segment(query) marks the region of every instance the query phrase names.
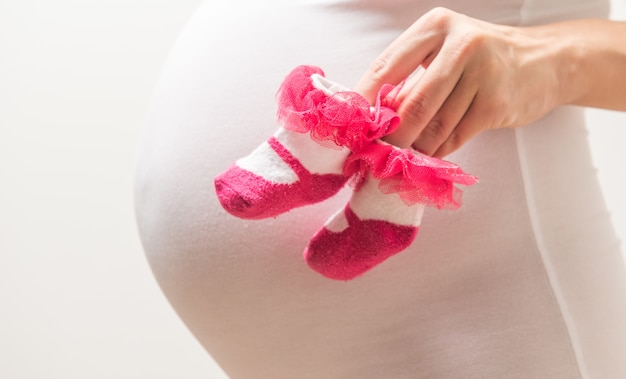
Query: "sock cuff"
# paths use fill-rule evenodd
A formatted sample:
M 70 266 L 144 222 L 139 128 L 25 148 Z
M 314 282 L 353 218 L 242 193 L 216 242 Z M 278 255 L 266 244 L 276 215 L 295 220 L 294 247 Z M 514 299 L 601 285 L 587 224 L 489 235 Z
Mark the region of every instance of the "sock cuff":
M 478 181 L 477 177 L 467 174 L 456 164 L 422 154 L 412 149 L 402 149 L 379 140 L 367 146 L 361 151 L 350 155 L 346 161 L 344 168 L 344 175 L 353 177 L 352 184 L 358 189 L 370 175 L 381 182 L 378 186 L 381 192 L 387 194 L 397 193 L 404 202 L 409 205 L 418 203 L 441 209 L 456 209 L 461 206 L 462 192 L 455 184 L 472 185 Z
M 361 95 L 325 78 L 323 71 L 319 67 L 302 65 L 296 68 L 286 77 L 277 93 L 278 110 L 277 114 L 278 120 L 287 129 L 303 133 L 309 132 L 312 139 L 323 145 L 332 143 L 340 147 L 347 147 L 353 151 L 359 151 L 376 139 L 384 136 L 395 130 L 399 124 L 400 119 L 397 113 L 391 108 L 385 105 L 383 97 L 393 92 L 393 86 L 385 86 L 381 91 L 375 106 L 370 106 L 369 102 Z

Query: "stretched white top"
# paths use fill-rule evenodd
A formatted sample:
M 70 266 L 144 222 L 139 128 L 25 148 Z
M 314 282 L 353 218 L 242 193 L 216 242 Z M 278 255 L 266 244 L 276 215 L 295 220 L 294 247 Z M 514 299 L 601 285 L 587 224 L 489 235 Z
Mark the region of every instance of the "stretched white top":
M 448 158 L 481 179 L 479 184 L 466 189 L 463 208 L 457 211 L 427 210 L 415 244 L 357 280 L 346 283 L 328 280 L 308 268 L 300 256 L 310 236 L 349 199 L 349 189 L 326 202 L 263 221 L 243 221 L 223 212 L 213 191 L 213 177 L 250 152 L 276 130 L 274 94 L 286 73 L 301 63 L 321 66 L 330 79 L 351 87 L 374 58 L 413 21 L 433 6 L 445 6 L 492 22 L 525 25 L 572 18 L 607 16 L 607 1 L 543 0 L 454 0 L 448 1 L 414 0 L 323 1 L 292 0 L 265 2 L 231 1 L 205 2 L 184 30 L 164 68 L 150 108 L 138 158 L 136 196 L 137 218 L 146 252 L 155 275 L 168 299 L 199 341 L 232 378 L 315 379 L 446 378 L 626 378 L 626 280 L 619 245 L 606 211 L 590 158 L 582 109 L 564 106 L 526 128 L 485 132 Z

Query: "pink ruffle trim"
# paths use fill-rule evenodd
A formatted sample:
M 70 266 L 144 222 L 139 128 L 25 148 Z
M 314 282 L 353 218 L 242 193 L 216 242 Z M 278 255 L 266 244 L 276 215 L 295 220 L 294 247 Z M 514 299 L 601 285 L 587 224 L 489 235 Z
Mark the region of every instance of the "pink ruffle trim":
M 369 173 L 376 179 L 380 180 L 379 189 L 384 193 L 398 193 L 404 202 L 410 205 L 418 203 L 441 209 L 458 209 L 461 205 L 462 192 L 454 184 L 471 185 L 478 181 L 477 177 L 467 174 L 458 166 L 452 163 L 425 155 L 410 149 L 401 149 L 382 142 L 374 142 L 360 151 L 350 155 L 345 163 L 344 170 L 345 175 L 354 175 L 353 183 L 358 187 L 367 177 Z
M 397 128 L 400 120 L 396 112 L 392 109 L 386 106 L 394 101 L 393 97 L 397 94 L 396 86 L 386 85 L 379 92 L 376 105 L 372 108 L 366 99 L 358 93 L 351 91 L 340 91 L 330 95 L 313 86 L 311 75 L 316 74 L 324 76 L 323 70 L 314 66 L 298 66 L 286 77 L 277 93 L 278 109 L 278 120 L 288 129 L 302 133 L 309 132 L 312 139 L 321 144 L 329 147 L 329 141 L 340 147 L 347 147 L 353 151 L 358 151 L 376 139 L 388 134 Z

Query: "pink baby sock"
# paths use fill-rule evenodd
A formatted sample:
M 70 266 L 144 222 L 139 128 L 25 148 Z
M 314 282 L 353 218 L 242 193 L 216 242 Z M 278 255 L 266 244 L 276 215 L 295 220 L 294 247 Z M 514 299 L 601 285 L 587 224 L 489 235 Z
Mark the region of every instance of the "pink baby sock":
M 282 125 L 273 136 L 254 150 L 251 154 L 236 161 L 230 168 L 215 178 L 214 182 L 219 201 L 225 210 L 238 217 L 246 219 L 261 219 L 276 216 L 297 207 L 323 201 L 338 192 L 348 179 L 343 172 L 345 160 L 351 152 L 358 151 L 375 139 L 387 134 L 397 127 L 399 119 L 396 113 L 384 105 L 394 88 L 387 85 L 381 92 L 376 106 L 372 108 L 364 97 L 324 78 L 323 70 L 312 66 L 299 66 L 286 77 L 277 94 L 278 106 L 278 120 Z
M 417 235 L 425 206 L 454 209 L 460 207 L 461 191 L 454 184 L 470 185 L 476 183 L 477 178 L 467 174 L 454 164 L 424 155 L 409 149 L 401 149 L 377 140 L 361 151 L 350 156 L 346 162 L 345 169 L 346 175 L 354 174 L 359 182 L 350 200 L 343 210 L 337 213 L 313 236 L 304 252 L 305 259 L 309 266 L 326 277 L 339 280 L 350 280 L 364 273 L 390 257 L 409 247 Z

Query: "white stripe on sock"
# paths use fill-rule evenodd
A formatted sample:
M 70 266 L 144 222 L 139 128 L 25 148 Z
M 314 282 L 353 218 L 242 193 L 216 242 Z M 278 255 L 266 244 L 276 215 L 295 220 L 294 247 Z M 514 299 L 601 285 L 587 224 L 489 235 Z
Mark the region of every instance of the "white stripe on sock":
M 350 153 L 349 149 L 344 147 L 340 148 L 334 144 L 332 147 L 323 146 L 311 139 L 309 133 L 302 133 L 291 131 L 281 127 L 276 132 L 274 136 L 311 174 L 342 174 L 344 161 Z
M 370 219 L 383 220 L 400 225 L 417 226 L 420 224 L 424 209 L 424 205 L 420 204 L 408 205 L 395 193 L 389 194 L 383 194 L 378 188 L 380 181 L 369 176 L 363 185 L 358 191 L 354 193 L 350 201 L 350 206 L 354 213 L 361 219 Z
M 264 142 L 248 155 L 236 161 L 236 165 L 243 169 L 251 172 L 273 183 L 288 184 L 295 183 L 298 179 L 298 177 L 288 164 L 284 162 L 278 154 L 271 148 L 267 142 Z
M 343 208 L 338 211 L 331 217 L 327 221 L 324 226 L 328 230 L 332 232 L 337 233 L 341 232 L 349 226 L 346 218 L 345 217 L 344 209 Z

